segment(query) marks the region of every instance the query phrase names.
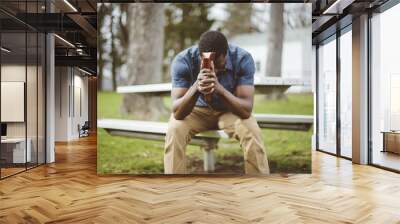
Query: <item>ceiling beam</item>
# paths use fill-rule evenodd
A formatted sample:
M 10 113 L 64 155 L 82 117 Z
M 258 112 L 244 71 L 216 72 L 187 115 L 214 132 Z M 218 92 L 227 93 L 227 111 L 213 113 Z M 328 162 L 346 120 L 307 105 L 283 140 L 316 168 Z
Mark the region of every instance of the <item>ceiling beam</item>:
M 97 29 L 90 24 L 87 20 L 86 18 L 79 14 L 68 14 L 67 16 L 83 29 L 86 33 L 88 35 L 92 38 L 97 39 Z
M 316 21 L 312 23 L 312 31 L 313 33 L 318 31 L 328 22 L 333 18 L 336 16 L 319 16 Z
M 355 1 L 356 0 L 336 0 L 326 8 L 323 12 L 323 14 L 342 14 L 344 10 L 345 9 Z
M 55 56 L 55 65 L 58 66 L 74 66 L 87 67 L 93 69 L 91 70 L 96 70 L 97 64 L 97 59 L 93 57 L 87 56 Z

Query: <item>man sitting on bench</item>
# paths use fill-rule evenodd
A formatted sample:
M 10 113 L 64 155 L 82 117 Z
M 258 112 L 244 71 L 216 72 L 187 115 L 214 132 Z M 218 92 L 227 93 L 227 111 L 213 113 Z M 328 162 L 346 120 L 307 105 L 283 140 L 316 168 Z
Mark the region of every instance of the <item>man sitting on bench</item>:
M 238 140 L 244 152 L 245 174 L 269 174 L 269 168 L 261 131 L 255 119 L 251 116 L 253 104 L 255 66 L 251 55 L 239 47 L 228 44 L 226 37 L 218 31 L 207 31 L 201 35 L 198 46 L 193 46 L 180 52 L 174 59 L 171 66 L 172 86 L 172 98 L 173 102 L 172 109 L 173 113 L 170 118 L 165 141 L 164 162 L 164 169 L 166 174 L 186 174 L 186 146 L 195 134 L 208 130 L 223 129 L 229 136 Z M 211 69 L 201 69 L 205 52 L 213 52 L 214 58 L 211 62 Z

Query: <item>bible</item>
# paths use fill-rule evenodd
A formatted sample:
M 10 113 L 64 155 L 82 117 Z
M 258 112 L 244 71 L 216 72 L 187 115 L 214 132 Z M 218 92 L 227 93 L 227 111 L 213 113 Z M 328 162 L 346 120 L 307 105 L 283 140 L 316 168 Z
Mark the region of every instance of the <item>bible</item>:
M 202 55 L 201 69 L 208 69 L 212 70 L 214 69 L 211 62 L 213 62 L 215 58 L 215 52 L 203 52 Z M 212 93 L 204 95 L 204 98 L 207 104 L 211 104 L 212 100 L 212 98 L 213 94 Z

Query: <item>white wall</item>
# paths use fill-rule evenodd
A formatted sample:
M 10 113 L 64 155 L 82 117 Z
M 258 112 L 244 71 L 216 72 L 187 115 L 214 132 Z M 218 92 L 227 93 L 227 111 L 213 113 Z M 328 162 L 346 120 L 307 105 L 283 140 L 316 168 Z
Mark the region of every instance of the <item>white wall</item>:
M 69 71 L 67 67 L 56 67 L 55 70 L 55 141 L 66 141 L 68 138 L 68 127 L 67 122 L 68 112 L 68 102 L 69 98 L 68 94 L 69 76 L 67 75 Z
M 81 72 L 75 68 L 67 67 L 56 67 L 56 79 L 55 110 L 56 129 L 55 140 L 58 141 L 70 141 L 79 138 L 78 125 L 82 126 L 88 119 L 88 78 Z
M 45 97 L 44 95 L 45 91 L 43 88 L 44 84 L 42 69 L 43 68 L 30 65 L 27 66 L 19 64 L 4 64 L 1 66 L 2 104 L 1 108 L 2 112 L 2 121 L 7 124 L 7 137 L 11 138 L 15 137 L 22 138 L 26 136 L 29 139 L 28 146 L 32 153 L 28 152 L 32 157 L 31 161 L 36 162 L 37 158 L 39 163 L 44 163 L 44 159 L 45 141 L 44 137 L 45 133 L 44 101 Z M 4 117 L 8 114 L 10 116 L 17 116 L 19 117 L 16 119 Z M 7 83 L 9 89 L 5 88 Z M 19 87 L 15 85 L 19 83 Z M 25 96 L 25 90 L 26 92 L 26 99 Z M 14 95 L 20 95 L 17 97 Z
M 309 68 L 303 68 L 303 64 L 302 60 L 302 47 L 301 42 L 285 42 L 283 49 L 282 56 L 282 78 L 303 78 L 307 70 L 308 75 L 311 79 L 311 62 Z M 268 51 L 266 45 L 243 45 L 239 47 L 241 47 L 248 51 L 252 56 L 256 65 L 255 79 L 260 79 L 261 77 L 265 77 L 266 71 L 266 63 Z M 257 69 L 257 64 L 260 64 L 259 69 Z M 311 61 L 310 57 L 306 59 Z
M 282 78 L 300 79 L 305 81 L 310 84 L 306 86 L 296 86 L 292 87 L 287 91 L 292 92 L 311 92 L 311 64 L 311 54 L 312 52 L 311 35 L 309 39 L 307 33 L 306 37 L 300 38 L 297 40 L 285 40 L 283 44 L 282 61 Z M 252 56 L 254 60 L 256 66 L 255 79 L 256 81 L 266 76 L 266 64 L 267 56 L 268 52 L 267 45 L 263 43 L 248 43 L 250 42 L 243 43 L 234 40 L 232 43 L 244 49 L 249 52 Z
M 73 84 L 74 88 L 73 96 L 70 97 L 75 100 L 74 101 L 74 102 L 70 104 L 75 106 L 71 109 L 72 113 L 71 126 L 72 127 L 71 132 L 72 138 L 79 138 L 78 125 L 82 126 L 86 120 L 87 122 L 88 120 L 88 79 L 85 75 L 85 77 L 81 76 L 81 72 L 77 75 L 75 70 L 74 80 Z

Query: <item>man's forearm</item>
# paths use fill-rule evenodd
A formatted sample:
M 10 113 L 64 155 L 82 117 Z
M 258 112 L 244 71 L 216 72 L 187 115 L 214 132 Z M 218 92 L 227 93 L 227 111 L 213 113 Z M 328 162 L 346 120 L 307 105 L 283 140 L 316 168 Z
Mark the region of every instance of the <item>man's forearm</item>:
M 230 92 L 223 88 L 220 89 L 218 93 L 220 96 L 223 102 L 224 102 L 231 112 L 238 116 L 242 119 L 246 119 L 250 117 L 253 105 L 252 100 L 251 101 L 246 99 L 244 99 L 237 97 Z
M 173 112 L 175 119 L 180 120 L 184 119 L 185 117 L 191 113 L 200 94 L 200 93 L 197 89 L 197 81 L 196 81 L 183 96 L 173 101 Z

